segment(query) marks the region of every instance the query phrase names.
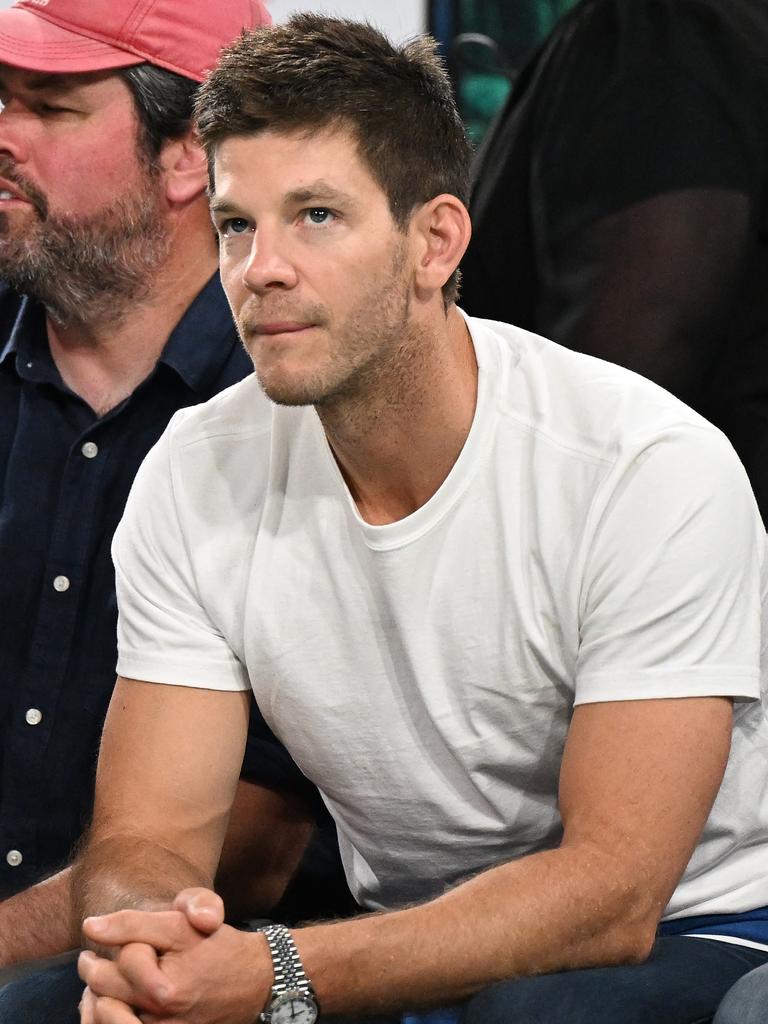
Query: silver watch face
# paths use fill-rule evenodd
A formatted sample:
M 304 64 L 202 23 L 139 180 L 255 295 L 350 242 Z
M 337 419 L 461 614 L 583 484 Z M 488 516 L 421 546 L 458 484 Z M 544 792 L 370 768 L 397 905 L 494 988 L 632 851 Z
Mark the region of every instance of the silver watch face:
M 272 1024 L 314 1024 L 318 1017 L 318 1007 L 312 998 L 299 992 L 285 992 L 273 1001 L 269 1008 L 269 1019 Z

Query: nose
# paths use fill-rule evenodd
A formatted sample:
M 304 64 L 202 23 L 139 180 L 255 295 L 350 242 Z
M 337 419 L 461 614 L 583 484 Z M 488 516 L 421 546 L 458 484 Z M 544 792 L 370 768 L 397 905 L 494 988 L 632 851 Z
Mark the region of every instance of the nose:
M 9 157 L 17 164 L 25 163 L 29 157 L 30 129 L 28 112 L 16 100 L 12 99 L 0 107 L 0 156 Z
M 295 264 L 291 258 L 285 242 L 279 232 L 257 228 L 254 232 L 250 252 L 243 271 L 243 284 L 249 290 L 257 294 L 273 289 L 291 289 L 298 283 L 298 276 Z

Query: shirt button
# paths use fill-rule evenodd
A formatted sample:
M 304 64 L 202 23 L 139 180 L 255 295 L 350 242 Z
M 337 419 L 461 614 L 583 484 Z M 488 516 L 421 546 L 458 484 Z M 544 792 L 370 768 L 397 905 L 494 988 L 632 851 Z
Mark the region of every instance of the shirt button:
M 12 867 L 17 867 L 22 863 L 23 857 L 20 851 L 13 849 L 8 851 L 6 858 L 7 863 Z
M 91 441 L 87 441 L 82 445 L 81 450 L 82 455 L 86 458 L 91 459 L 97 456 L 99 450 L 97 444 Z
M 53 586 L 56 591 L 62 593 L 68 590 L 70 586 L 70 579 L 64 575 L 58 575 L 53 582 Z
M 31 726 L 37 726 L 42 720 L 43 716 L 41 711 L 36 708 L 31 708 L 26 711 L 25 718 L 26 722 Z

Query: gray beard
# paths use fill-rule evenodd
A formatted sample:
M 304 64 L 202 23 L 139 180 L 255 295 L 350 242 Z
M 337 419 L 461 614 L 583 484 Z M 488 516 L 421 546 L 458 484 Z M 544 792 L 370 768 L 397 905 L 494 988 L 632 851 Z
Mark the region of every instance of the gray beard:
M 149 181 L 140 194 L 121 197 L 108 207 L 88 216 L 52 215 L 44 207 L 38 210 L 38 219 L 24 236 L 15 237 L 11 234 L 9 216 L 0 210 L 0 273 L 15 289 L 40 301 L 55 320 L 65 326 L 74 322 L 98 321 L 114 325 L 124 320 L 133 305 L 145 298 L 151 289 L 155 272 L 167 256 L 170 244 L 157 194 Z

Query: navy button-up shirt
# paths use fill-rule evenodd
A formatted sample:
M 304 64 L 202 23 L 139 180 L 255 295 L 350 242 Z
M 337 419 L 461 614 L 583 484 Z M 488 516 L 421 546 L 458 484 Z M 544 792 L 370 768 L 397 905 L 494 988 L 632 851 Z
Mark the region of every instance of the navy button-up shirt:
M 206 400 L 253 370 L 238 340 L 217 275 L 197 297 L 171 335 L 153 372 L 126 400 L 101 418 L 63 383 L 49 352 L 43 308 L 6 290 L 0 298 L 0 368 L 0 900 L 64 865 L 90 816 L 98 741 L 115 678 L 117 615 L 110 544 L 137 468 L 176 410 Z M 260 722 L 253 725 L 244 775 L 276 787 L 301 785 L 303 777 Z M 275 756 L 262 756 L 266 742 Z

